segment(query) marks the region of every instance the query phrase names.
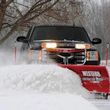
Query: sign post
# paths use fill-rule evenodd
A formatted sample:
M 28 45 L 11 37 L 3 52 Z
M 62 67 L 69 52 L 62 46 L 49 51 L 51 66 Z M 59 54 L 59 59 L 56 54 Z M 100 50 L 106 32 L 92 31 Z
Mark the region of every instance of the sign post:
M 109 54 L 108 56 L 109 52 L 109 43 L 107 43 L 106 48 L 106 65 L 108 65 L 108 60 Z
M 16 64 L 17 51 L 16 44 L 16 40 L 14 43 L 14 50 L 13 48 L 14 56 L 14 63 Z

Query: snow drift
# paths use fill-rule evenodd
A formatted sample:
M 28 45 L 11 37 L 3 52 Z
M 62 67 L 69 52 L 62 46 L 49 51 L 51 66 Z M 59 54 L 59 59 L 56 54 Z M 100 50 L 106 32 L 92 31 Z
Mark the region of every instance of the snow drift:
M 18 66 L 20 65 L 13 66 L 9 66 L 1 67 L 0 70 L 0 91 L 3 90 L 33 90 L 37 92 L 50 93 L 72 93 L 79 94 L 87 97 L 89 93 L 88 92 L 84 87 L 83 89 L 79 76 L 75 74 L 71 71 L 70 70 L 59 67 L 56 65 L 39 65 L 35 64 L 37 65 L 24 65 Z
M 83 88 L 79 77 L 71 71 L 67 69 L 59 67 L 56 65 L 17 65 L 13 66 L 10 66 L 0 67 L 0 110 L 48 110 L 74 110 L 72 109 L 81 110 L 97 110 L 97 108 L 93 106 L 90 102 L 83 98 L 82 96 L 89 96 L 88 91 Z

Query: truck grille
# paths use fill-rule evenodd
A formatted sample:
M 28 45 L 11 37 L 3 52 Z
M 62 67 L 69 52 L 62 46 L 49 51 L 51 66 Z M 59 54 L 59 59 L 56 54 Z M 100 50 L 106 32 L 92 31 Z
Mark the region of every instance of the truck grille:
M 81 51 L 72 52 L 68 53 L 68 52 L 59 53 L 61 52 L 57 53 L 50 53 L 49 56 L 57 62 L 60 63 L 73 64 L 84 64 L 85 63 L 85 59 L 86 55 L 85 57 L 85 51 L 83 50 L 79 50 Z
M 77 52 L 79 53 L 74 53 L 74 57 L 75 61 L 74 64 L 84 64 L 85 63 L 85 59 L 86 55 L 85 57 L 85 52 Z
M 59 53 L 58 57 L 62 58 L 64 61 L 64 57 L 68 60 L 67 63 L 70 64 L 84 64 L 85 62 L 85 56 L 86 58 L 85 54 L 85 50 L 76 50 L 75 47 L 75 43 L 71 42 L 62 42 L 58 43 L 58 48 L 66 48 L 68 51 L 68 49 L 72 49 L 76 52 L 66 52 L 68 53 L 64 52 Z

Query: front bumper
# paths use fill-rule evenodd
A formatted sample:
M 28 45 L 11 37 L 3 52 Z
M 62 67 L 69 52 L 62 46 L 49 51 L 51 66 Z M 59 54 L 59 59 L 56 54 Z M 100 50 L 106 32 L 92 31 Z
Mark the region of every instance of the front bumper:
M 88 50 L 80 49 L 66 48 L 56 48 L 54 49 L 48 49 L 46 50 L 50 58 L 54 60 L 59 63 L 68 64 L 78 64 L 93 65 L 99 65 L 100 63 L 100 59 L 97 51 L 95 50 Z M 88 56 L 88 53 L 93 53 L 89 55 L 91 55 L 92 56 Z M 93 54 L 94 52 L 96 54 Z M 95 58 L 96 57 L 98 58 Z

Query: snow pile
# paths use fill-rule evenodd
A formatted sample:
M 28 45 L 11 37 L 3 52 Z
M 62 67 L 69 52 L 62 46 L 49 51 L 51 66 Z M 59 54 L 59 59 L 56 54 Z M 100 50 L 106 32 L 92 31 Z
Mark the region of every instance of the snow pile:
M 45 93 L 58 93 L 56 92 L 65 93 L 72 93 L 81 94 L 83 96 L 87 97 L 88 95 L 88 91 L 83 88 L 80 80 L 79 76 L 74 73 L 71 71 L 70 70 L 59 67 L 56 65 L 20 65 L 22 66 L 17 65 L 15 66 L 11 66 L 1 67 L 0 70 L 0 91 L 3 90 L 33 90 L 40 93 L 42 92 Z
M 7 95 L 3 96 L 3 95 L 1 96 L 0 94 L 0 110 L 97 110 L 99 109 L 95 109 L 97 108 L 95 107 L 88 101 L 82 97 L 78 95 L 72 94 L 74 95 L 66 94 L 39 94 L 29 93 L 27 94 L 22 92 L 22 93 L 14 95 Z
M 101 60 L 101 65 L 108 66 L 110 66 L 110 60 L 105 61 L 107 60 Z M 107 63 L 107 64 L 106 65 L 106 63 Z

